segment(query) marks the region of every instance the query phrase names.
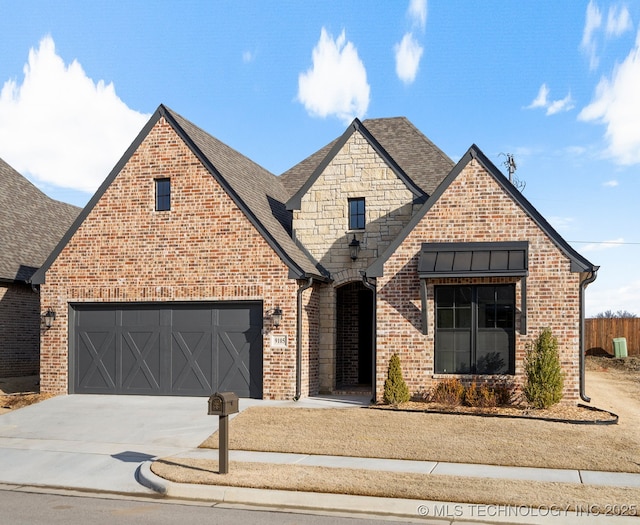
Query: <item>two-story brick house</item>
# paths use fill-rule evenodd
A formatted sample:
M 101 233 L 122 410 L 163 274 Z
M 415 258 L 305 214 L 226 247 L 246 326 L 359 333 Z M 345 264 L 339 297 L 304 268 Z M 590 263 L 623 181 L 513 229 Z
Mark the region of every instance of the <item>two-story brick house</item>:
M 525 347 L 547 325 L 559 339 L 567 401 L 576 401 L 583 392 L 581 347 L 584 289 L 598 269 L 574 251 L 474 145 L 456 165 L 405 118 L 355 120 L 341 137 L 277 177 L 161 105 L 33 280 L 41 286 L 43 306 L 57 312 L 54 325 L 42 334 L 42 389 L 51 392 L 187 395 L 207 395 L 216 390 L 233 390 L 242 396 L 284 399 L 330 392 L 370 389 L 379 400 L 390 356 L 399 353 L 411 392 L 422 391 L 452 374 L 466 380 L 494 380 L 505 375 L 521 383 Z

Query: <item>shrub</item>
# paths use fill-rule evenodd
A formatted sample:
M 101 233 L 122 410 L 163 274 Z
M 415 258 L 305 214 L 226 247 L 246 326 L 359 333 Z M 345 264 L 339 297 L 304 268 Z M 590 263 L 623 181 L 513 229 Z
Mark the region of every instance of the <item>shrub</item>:
M 385 403 L 395 405 L 409 401 L 410 397 L 409 390 L 403 378 L 399 356 L 395 353 L 390 360 L 388 372 L 384 387 L 384 393 L 383 398 Z
M 431 402 L 452 406 L 457 406 L 462 404 L 465 389 L 459 380 L 455 378 L 441 380 L 431 391 Z
M 466 405 L 472 407 L 480 407 L 484 408 L 495 407 L 497 406 L 497 398 L 495 390 L 489 387 L 485 384 L 478 386 L 474 382 L 464 389 L 464 400 Z
M 546 408 L 559 402 L 562 398 L 564 380 L 559 357 L 557 340 L 552 334 L 550 328 L 545 328 L 540 334 L 533 345 L 527 348 L 524 365 L 525 371 L 525 381 L 523 392 L 528 402 L 535 408 Z

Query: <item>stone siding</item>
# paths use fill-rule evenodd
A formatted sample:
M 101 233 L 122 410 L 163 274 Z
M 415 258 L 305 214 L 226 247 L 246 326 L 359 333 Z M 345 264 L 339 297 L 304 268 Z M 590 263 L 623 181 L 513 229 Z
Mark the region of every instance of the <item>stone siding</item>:
M 516 307 L 519 312 L 521 301 L 521 282 L 515 279 L 498 278 L 429 280 L 427 285 L 428 331 L 426 335 L 421 332 L 421 313 L 420 284 L 417 272 L 418 258 L 422 242 L 476 242 L 529 241 L 529 275 L 527 279 L 527 335 L 520 334 L 521 313 L 516 315 L 516 374 L 513 378 L 519 386 L 523 382 L 523 361 L 527 345 L 533 342 L 543 328 L 549 327 L 558 340 L 560 357 L 565 376 L 564 403 L 576 403 L 579 398 L 579 326 L 580 274 L 570 272 L 570 261 L 526 213 L 474 159 L 462 171 L 384 265 L 384 276 L 377 279 L 377 397 L 381 399 L 390 357 L 394 352 L 400 355 L 403 373 L 412 394 L 428 390 L 441 378 L 452 375 L 434 375 L 434 286 L 441 284 L 465 284 L 516 283 Z M 482 381 L 487 377 L 460 376 L 468 382 L 474 379 Z
M 355 132 L 328 165 L 301 200 L 301 209 L 294 211 L 293 229 L 296 238 L 309 252 L 313 257 L 332 273 L 351 268 L 365 269 L 386 248 L 408 222 L 414 211 L 414 196 L 405 185 L 359 132 Z M 366 230 L 349 230 L 348 198 L 365 198 L 366 218 Z M 354 234 L 362 246 L 358 261 L 351 262 L 348 245 Z

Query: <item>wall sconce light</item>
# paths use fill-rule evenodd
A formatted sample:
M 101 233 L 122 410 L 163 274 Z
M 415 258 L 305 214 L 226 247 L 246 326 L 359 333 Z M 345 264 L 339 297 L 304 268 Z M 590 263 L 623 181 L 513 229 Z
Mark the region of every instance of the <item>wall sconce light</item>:
M 348 246 L 349 246 L 350 256 L 352 260 L 353 261 L 357 260 L 359 254 L 360 248 L 360 243 L 356 238 L 355 234 L 354 233 L 353 237 Z
M 271 316 L 274 327 L 277 328 L 279 327 L 282 321 L 283 314 L 282 310 L 278 307 L 276 307 L 272 312 Z
M 56 317 L 56 312 L 50 309 L 48 309 L 45 313 L 41 315 L 43 325 L 47 329 L 51 328 Z

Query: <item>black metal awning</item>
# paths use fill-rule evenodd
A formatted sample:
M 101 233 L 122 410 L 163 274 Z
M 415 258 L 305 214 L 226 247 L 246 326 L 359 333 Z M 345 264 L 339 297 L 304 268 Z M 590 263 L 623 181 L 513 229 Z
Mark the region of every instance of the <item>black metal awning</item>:
M 422 243 L 418 264 L 418 272 L 421 283 L 422 319 L 423 333 L 427 334 L 427 279 L 475 277 L 512 277 L 521 279 L 521 304 L 520 333 L 527 334 L 526 311 L 526 278 L 528 274 L 528 241 L 510 241 L 508 242 Z
M 431 243 L 422 243 L 418 266 L 419 278 L 480 277 L 490 276 L 495 277 L 526 277 L 528 273 L 528 241 L 523 241 L 510 242 Z

